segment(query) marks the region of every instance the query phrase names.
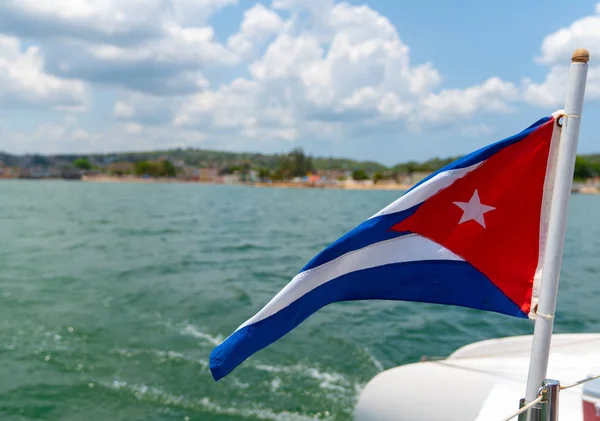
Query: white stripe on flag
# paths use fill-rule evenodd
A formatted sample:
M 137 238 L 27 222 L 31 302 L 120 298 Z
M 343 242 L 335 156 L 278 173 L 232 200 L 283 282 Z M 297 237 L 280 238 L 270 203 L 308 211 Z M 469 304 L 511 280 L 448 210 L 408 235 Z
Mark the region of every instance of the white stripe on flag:
M 480 166 L 484 161 L 483 161 L 468 167 L 449 170 L 441 172 L 417 187 L 413 190 L 406 193 L 395 201 L 374 215 L 369 219 L 379 216 L 403 211 L 423 202 L 443 189 L 449 186 L 459 179 L 465 176 L 466 174 Z
M 428 260 L 442 260 L 463 261 L 463 259 L 442 246 L 428 239 L 414 233 L 380 242 L 347 253 L 333 260 L 298 274 L 261 310 L 253 317 L 240 326 L 238 330 L 248 325 L 262 320 L 278 312 L 312 290 L 326 283 L 343 275 L 356 271 L 394 263 Z

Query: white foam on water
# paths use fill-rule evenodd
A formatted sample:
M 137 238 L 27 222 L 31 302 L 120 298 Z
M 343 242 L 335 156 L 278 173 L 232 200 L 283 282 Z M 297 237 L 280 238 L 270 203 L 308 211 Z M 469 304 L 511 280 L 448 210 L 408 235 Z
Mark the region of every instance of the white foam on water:
M 186 324 L 181 330 L 180 333 L 184 335 L 191 336 L 202 339 L 206 341 L 215 346 L 219 345 L 223 341 L 223 337 L 218 334 L 214 336 L 207 333 L 201 331 L 196 327 L 190 324 Z
M 208 370 L 209 366 L 208 360 L 202 359 L 196 359 L 176 351 L 168 350 L 167 351 L 161 350 L 140 350 L 118 349 L 110 351 L 117 353 L 122 357 L 127 359 L 143 355 L 152 355 L 158 358 L 158 363 L 163 363 L 167 361 L 184 361 L 200 365 L 203 370 Z
M 313 416 L 286 411 L 276 412 L 270 409 L 258 407 L 249 408 L 239 407 L 230 407 L 222 406 L 206 397 L 198 399 L 192 399 L 188 398 L 183 395 L 173 395 L 159 388 L 154 387 L 150 387 L 144 384 L 139 385 L 131 384 L 121 380 L 116 379 L 108 387 L 114 390 L 123 391 L 131 394 L 137 399 L 144 402 L 150 402 L 184 409 L 197 410 L 199 409 L 220 415 L 227 415 L 265 420 L 280 421 L 313 421 L 327 419 L 332 415 L 327 411 L 317 414 Z
M 241 408 L 223 407 L 213 402 L 208 398 L 204 398 L 199 401 L 205 409 L 209 410 L 215 414 L 239 416 L 245 418 L 257 418 L 262 420 L 285 421 L 312 421 L 326 419 L 330 418 L 329 412 L 319 413 L 314 416 L 311 416 L 287 411 L 275 412 L 271 409 L 249 408 Z
M 234 378 L 236 377 L 232 378 L 231 385 L 236 388 L 241 389 L 247 389 L 250 387 L 249 383 L 246 383 L 242 382 L 236 378 Z
M 363 348 L 368 357 L 373 364 L 379 372 L 381 372 L 385 370 L 385 369 L 382 363 L 372 354 L 368 348 Z
M 126 358 L 130 358 L 135 354 L 133 353 L 137 351 L 132 351 L 125 349 L 115 349 L 117 350 L 113 350 L 110 352 L 115 352 L 119 354 L 122 357 Z
M 342 375 L 338 373 L 334 373 L 322 372 L 314 368 L 308 368 L 307 373 L 310 377 L 316 380 L 320 381 L 319 387 L 323 389 L 335 390 L 340 391 L 346 391 L 349 386 L 350 386 L 350 382 Z
M 169 350 L 170 351 L 153 351 L 154 354 L 164 360 L 191 360 L 184 355 L 184 354 Z
M 280 388 L 281 384 L 282 383 L 280 378 L 278 377 L 277 377 L 272 380 L 270 385 L 271 387 L 271 391 L 274 392 L 278 392 L 276 391 Z
M 366 384 L 367 383 L 356 383 L 354 386 L 354 393 L 356 397 L 358 397 L 364 388 Z
M 258 364 L 253 367 L 259 370 L 271 373 L 284 374 L 292 374 L 296 376 L 303 376 L 317 381 L 321 389 L 345 393 L 346 394 L 353 394 L 354 392 L 355 386 L 340 373 L 332 372 L 327 372 L 321 371 L 317 368 L 308 366 L 302 364 L 298 364 L 290 366 L 277 366 L 262 364 Z M 277 378 L 275 379 L 279 381 L 277 384 L 277 388 L 279 388 L 281 384 L 281 379 Z
M 127 358 L 131 358 L 135 356 L 146 355 L 153 355 L 162 359 L 177 360 L 183 360 L 194 361 L 183 354 L 175 351 L 167 350 L 168 351 L 160 350 L 142 350 L 144 349 L 134 350 L 124 349 L 120 348 L 112 351 L 118 353 L 122 357 Z
M 287 367 L 273 366 L 261 364 L 259 364 L 254 366 L 257 370 L 264 371 L 274 373 L 279 373 L 283 372 L 288 373 L 292 372 L 292 367 Z
M 115 379 L 111 385 L 111 387 L 114 389 L 121 389 L 127 386 L 127 382 L 121 381 L 117 379 L 116 380 Z

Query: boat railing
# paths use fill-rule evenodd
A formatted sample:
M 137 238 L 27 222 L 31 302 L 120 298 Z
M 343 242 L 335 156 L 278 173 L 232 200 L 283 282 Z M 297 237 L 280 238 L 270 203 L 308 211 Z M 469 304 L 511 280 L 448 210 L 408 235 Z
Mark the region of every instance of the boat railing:
M 501 421 L 509 421 L 517 417 L 519 421 L 558 421 L 559 407 L 559 399 L 560 391 L 581 385 L 594 380 L 600 379 L 600 375 L 595 375 L 583 379 L 568 385 L 561 385 L 559 381 L 551 379 L 545 379 L 542 386 L 539 390 L 538 397 L 534 400 L 530 402 L 526 402 L 525 398 L 522 398 L 519 403 L 520 409 L 508 417 Z

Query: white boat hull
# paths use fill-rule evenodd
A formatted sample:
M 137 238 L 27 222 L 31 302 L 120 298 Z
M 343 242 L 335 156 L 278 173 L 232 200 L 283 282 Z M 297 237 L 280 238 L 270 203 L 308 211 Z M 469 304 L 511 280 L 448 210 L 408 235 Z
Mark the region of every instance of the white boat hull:
M 532 339 L 530 335 L 480 341 L 460 348 L 444 360 L 422 362 L 401 366 L 382 372 L 371 380 L 361 392 L 355 411 L 355 421 L 489 421 L 500 420 L 518 409 L 519 401 L 524 396 Z M 563 386 L 600 372 L 600 334 L 554 334 L 548 370 L 548 378 L 559 380 Z M 582 385 L 560 392 L 559 420 L 582 421 Z

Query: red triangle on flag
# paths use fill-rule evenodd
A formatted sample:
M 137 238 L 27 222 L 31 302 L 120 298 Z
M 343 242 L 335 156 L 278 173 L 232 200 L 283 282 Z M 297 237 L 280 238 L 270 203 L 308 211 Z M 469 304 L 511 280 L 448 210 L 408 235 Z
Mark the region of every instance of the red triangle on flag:
M 481 165 L 425 201 L 413 215 L 393 227 L 392 230 L 416 233 L 432 240 L 460 256 L 483 274 L 527 314 L 530 310 L 533 282 L 540 255 L 540 225 L 546 170 L 548 164 L 554 120 L 552 118 L 523 139 L 502 149 L 481 163 Z

